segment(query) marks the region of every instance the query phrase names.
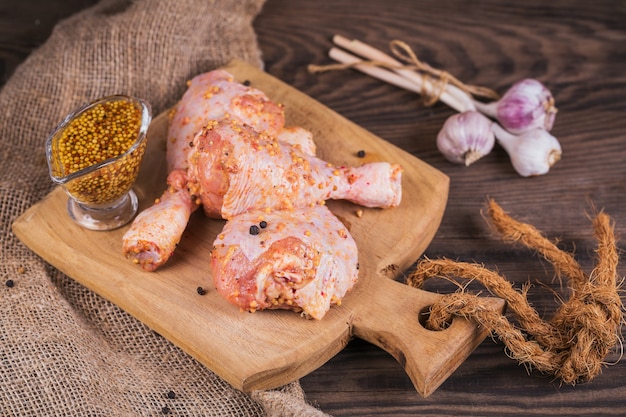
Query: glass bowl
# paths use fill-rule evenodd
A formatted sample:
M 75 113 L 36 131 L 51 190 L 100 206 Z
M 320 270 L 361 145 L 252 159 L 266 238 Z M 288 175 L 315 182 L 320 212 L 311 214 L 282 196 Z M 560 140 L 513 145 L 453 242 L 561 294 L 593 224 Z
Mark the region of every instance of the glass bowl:
M 152 117 L 151 109 L 148 103 L 138 98 L 124 95 L 114 95 L 98 99 L 80 107 L 68 115 L 49 136 L 46 142 L 46 154 L 50 176 L 53 182 L 62 186 L 69 197 L 67 207 L 70 217 L 80 225 L 90 230 L 112 230 L 127 224 L 137 212 L 138 202 L 136 195 L 132 188 L 136 180 L 146 147 L 146 136 Z

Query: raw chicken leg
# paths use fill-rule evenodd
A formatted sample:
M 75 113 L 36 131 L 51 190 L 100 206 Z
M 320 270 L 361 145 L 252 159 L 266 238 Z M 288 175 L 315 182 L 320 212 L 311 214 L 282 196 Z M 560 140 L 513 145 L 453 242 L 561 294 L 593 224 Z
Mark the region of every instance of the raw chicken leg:
M 216 70 L 196 76 L 189 82 L 187 90 L 171 114 L 166 145 L 166 155 L 168 171 L 167 188 L 159 200 L 161 204 L 156 204 L 142 212 L 133 223 L 123 238 L 123 253 L 148 271 L 152 271 L 167 261 L 181 238 L 192 212 L 199 207 L 200 200 L 190 192 L 187 181 L 188 155 L 194 136 L 211 120 L 218 120 L 227 116 L 258 129 L 275 134 L 285 132 L 286 139 L 293 141 L 300 140 L 304 149 L 315 150 L 310 133 L 299 129 L 284 129 L 284 114 L 282 106 L 273 102 L 261 91 L 236 82 L 231 74 L 222 70 Z
M 195 137 L 188 161 L 188 179 L 202 201 L 204 211 L 209 216 L 229 219 L 248 210 L 290 210 L 322 203 L 328 199 L 346 199 L 364 206 L 387 208 L 397 206 L 401 198 L 401 169 L 399 165 L 382 162 L 366 164 L 359 167 L 336 167 L 320 159 L 303 152 L 300 145 L 287 144 L 264 132 L 260 133 L 234 120 L 223 119 L 209 124 Z
M 222 232 L 215 241 L 211 255 L 211 264 L 215 286 L 220 294 L 228 301 L 244 310 L 253 311 L 264 309 L 289 309 L 303 312 L 307 316 L 320 320 L 333 304 L 338 304 L 355 283 L 358 276 L 358 254 L 356 244 L 344 225 L 323 204 L 291 211 L 275 211 L 268 213 L 261 211 L 251 211 L 234 217 L 226 223 Z

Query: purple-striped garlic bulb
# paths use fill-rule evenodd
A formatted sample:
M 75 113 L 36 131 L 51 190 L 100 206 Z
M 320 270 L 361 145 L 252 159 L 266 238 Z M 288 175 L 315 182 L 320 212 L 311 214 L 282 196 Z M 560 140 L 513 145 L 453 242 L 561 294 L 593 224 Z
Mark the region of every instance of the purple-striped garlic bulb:
M 485 114 L 497 120 L 507 130 L 514 134 L 518 134 L 541 127 L 547 131 L 552 130 L 557 111 L 552 93 L 539 80 L 527 78 L 516 82 L 499 100 L 489 103 L 476 102 L 477 108 Z

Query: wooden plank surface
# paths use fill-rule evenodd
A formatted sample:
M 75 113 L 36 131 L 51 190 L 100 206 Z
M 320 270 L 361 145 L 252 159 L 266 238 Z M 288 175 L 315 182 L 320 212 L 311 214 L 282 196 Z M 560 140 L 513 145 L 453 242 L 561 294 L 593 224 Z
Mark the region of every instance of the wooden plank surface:
M 390 3 L 373 0 L 300 0 L 269 0 L 254 23 L 267 71 L 361 126 L 427 162 L 450 177 L 449 197 L 443 220 L 425 255 L 481 262 L 500 271 L 518 287 L 529 281 L 536 283 L 529 293 L 530 302 L 547 318 L 557 306 L 553 292 L 567 297 L 567 281 L 562 288 L 552 276 L 550 265 L 523 248 L 504 244 L 490 230 L 479 213 L 487 196 L 493 197 L 510 213 L 537 226 L 553 239 L 560 239 L 560 247 L 573 251 L 586 272 L 593 268 L 595 243 L 587 215 L 591 202 L 614 217 L 617 233 L 624 237 L 626 231 L 624 142 L 626 98 L 626 57 L 622 51 L 626 40 L 626 7 L 621 0 L 578 1 L 574 0 L 508 2 L 500 0 L 461 1 L 398 0 Z M 486 339 L 460 367 L 428 399 L 422 399 L 398 362 L 377 346 L 356 338 L 325 365 L 300 380 L 308 399 L 333 416 L 562 416 L 621 415 L 626 405 L 626 366 L 618 351 L 606 359 L 611 364 L 592 382 L 569 386 L 527 369 L 507 357 L 501 343 Z M 470 168 L 449 164 L 433 146 L 436 134 L 452 111 L 445 106 L 424 107 L 417 96 L 351 71 L 312 76 L 305 66 L 330 62 L 326 56 L 332 34 L 361 39 L 384 50 L 391 39 L 401 39 L 409 43 L 427 63 L 447 70 L 465 82 L 491 87 L 501 92 L 521 77 L 535 77 L 547 84 L 554 94 L 559 111 L 553 133 L 562 141 L 564 157 L 546 177 L 527 179 L 517 177 L 501 147 Z M 3 80 L 50 31 L 53 17 L 66 15 L 97 0 L 8 2 L 3 3 L 0 50 Z M 449 292 L 455 288 L 433 281 L 428 287 L 433 291 Z M 624 240 L 618 242 L 624 252 Z

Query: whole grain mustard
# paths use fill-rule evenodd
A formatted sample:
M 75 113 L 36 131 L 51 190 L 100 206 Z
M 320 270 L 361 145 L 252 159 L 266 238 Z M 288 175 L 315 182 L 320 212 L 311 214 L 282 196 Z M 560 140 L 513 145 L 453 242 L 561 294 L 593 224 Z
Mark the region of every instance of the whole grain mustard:
M 118 99 L 98 103 L 73 118 L 59 136 L 54 149 L 61 173 L 66 176 L 85 170 L 84 175 L 80 175 L 66 184 L 67 191 L 80 203 L 97 205 L 109 203 L 125 195 L 131 188 L 137 176 L 142 155 L 146 145 L 145 140 L 130 153 L 124 154 L 134 145 L 140 131 L 142 119 L 142 109 L 131 101 Z M 112 162 L 93 170 L 88 169 L 109 160 Z

